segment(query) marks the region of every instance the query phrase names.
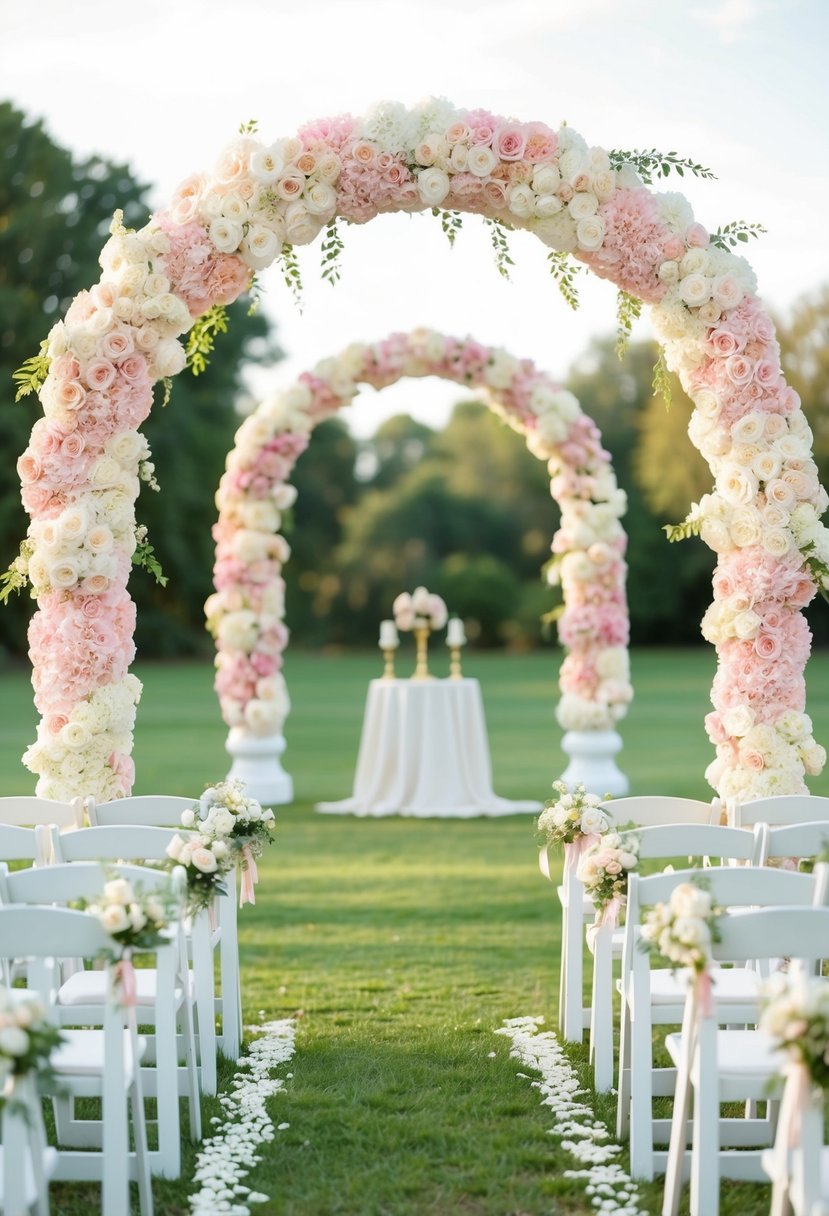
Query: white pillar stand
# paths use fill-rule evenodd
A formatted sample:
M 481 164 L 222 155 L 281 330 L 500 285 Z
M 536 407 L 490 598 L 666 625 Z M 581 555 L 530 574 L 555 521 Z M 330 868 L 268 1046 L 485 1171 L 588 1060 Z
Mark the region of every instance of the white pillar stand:
M 283 735 L 256 736 L 239 727 L 231 727 L 226 743 L 226 749 L 233 758 L 233 763 L 227 780 L 240 779 L 245 782 L 247 795 L 268 806 L 287 804 L 293 800 L 293 784 L 291 776 L 285 772 L 279 759 L 287 746 Z
M 621 797 L 629 792 L 629 781 L 616 765 L 615 757 L 622 747 L 622 737 L 615 730 L 599 730 L 577 731 L 570 730 L 563 735 L 561 746 L 571 759 L 560 780 L 571 788 L 578 784 L 584 785 L 586 792 L 595 794 L 602 798 L 605 794 Z

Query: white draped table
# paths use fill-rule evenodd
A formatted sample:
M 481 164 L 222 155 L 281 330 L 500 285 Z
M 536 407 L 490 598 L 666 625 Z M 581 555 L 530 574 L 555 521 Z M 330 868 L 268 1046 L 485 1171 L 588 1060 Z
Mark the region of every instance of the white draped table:
M 397 680 L 383 678 L 370 682 L 352 797 L 340 801 L 317 803 L 318 812 L 371 816 L 456 817 L 497 816 L 540 811 L 540 803 L 499 798 L 492 790 L 491 763 L 480 686 L 476 679 Z

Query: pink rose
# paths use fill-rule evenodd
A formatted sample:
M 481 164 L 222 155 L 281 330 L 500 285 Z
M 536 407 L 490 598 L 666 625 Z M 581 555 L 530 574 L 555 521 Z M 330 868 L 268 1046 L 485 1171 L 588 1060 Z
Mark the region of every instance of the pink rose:
M 739 385 L 745 385 L 752 377 L 754 368 L 752 362 L 743 355 L 736 354 L 727 358 L 725 365 L 727 374 L 732 383 Z
M 736 353 L 739 349 L 739 344 L 735 336 L 727 330 L 721 329 L 715 329 L 710 332 L 708 338 L 709 344 L 718 355 L 722 357 L 727 357 Z
M 502 126 L 496 130 L 493 140 L 493 149 L 502 161 L 516 161 L 523 158 L 526 142 L 526 138 L 521 128 L 517 126 Z
M 688 226 L 685 235 L 686 243 L 690 247 L 706 248 L 709 243 L 709 235 L 704 226 L 697 222 L 695 222 Z

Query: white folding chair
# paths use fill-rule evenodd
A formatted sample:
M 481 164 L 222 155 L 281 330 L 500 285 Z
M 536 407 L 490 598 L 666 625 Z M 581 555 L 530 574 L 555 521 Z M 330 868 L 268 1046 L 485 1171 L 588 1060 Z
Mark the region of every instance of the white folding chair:
M 75 798 L 71 803 L 67 803 L 33 796 L 12 795 L 0 797 L 0 824 L 24 827 L 57 825 L 62 831 L 72 830 L 84 826 L 84 814 L 83 799 Z
M 103 1006 L 101 1030 L 77 1029 L 64 1031 L 65 1041 L 53 1052 L 51 1060 L 60 1089 L 76 1097 L 101 1098 L 101 1120 L 96 1122 L 100 1148 L 81 1151 L 58 1144 L 55 1180 L 100 1180 L 102 1184 L 102 1216 L 123 1216 L 130 1211 L 129 1178 L 137 1179 L 142 1216 L 152 1216 L 153 1208 L 139 1062 L 145 1046 L 130 1026 L 125 1010 L 112 998 Z M 54 1006 L 54 960 L 64 957 L 99 958 L 111 948 L 111 939 L 94 917 L 73 909 L 14 906 L 0 907 L 0 941 L 8 954 L 31 960 L 30 979 L 48 1007 Z M 129 1119 L 131 1110 L 135 1151 L 129 1151 Z M 116 984 L 112 968 L 108 968 L 111 985 Z
M 210 938 L 214 949 L 218 948 L 220 960 L 220 990 L 215 1000 L 221 1027 L 218 1044 L 222 1054 L 234 1061 L 239 1057 L 242 1035 L 242 1018 L 237 916 L 236 868 L 225 877 L 227 895 L 217 900 L 217 925 Z M 98 804 L 92 799 L 86 799 L 86 805 L 90 826 L 104 826 L 135 824 L 181 828 L 181 814 L 198 806 L 198 800 L 171 795 L 142 795 Z
M 720 1177 L 763 1181 L 762 1152 L 756 1141 L 743 1141 L 739 1151 L 728 1148 L 723 1126 L 731 1121 L 720 1119 L 720 1104 L 730 1102 L 769 1099 L 771 1086 L 777 1081 L 776 1097 L 780 1094 L 779 1074 L 784 1061 L 775 1042 L 765 1032 L 754 1029 L 722 1029 L 722 1025 L 733 1021 L 731 1012 L 720 1004 L 715 981 L 711 1011 L 700 1008 L 692 991 L 687 995 L 681 1034 L 669 1035 L 665 1043 L 678 1069 L 670 1150 L 666 1171 L 663 1216 L 677 1216 L 687 1141 L 689 1106 L 693 1095 L 690 1216 L 718 1216 Z M 714 960 L 744 961 L 794 956 L 809 968 L 824 951 L 829 935 L 829 908 L 781 906 L 724 915 L 719 922 L 720 940 L 711 946 Z M 818 882 L 827 886 L 826 866 L 819 866 Z M 765 870 L 766 878 L 782 872 Z
M 676 1083 L 676 1068 L 653 1068 L 653 1028 L 657 1025 L 678 1025 L 683 1019 L 688 974 L 665 967 L 652 967 L 650 954 L 639 948 L 642 911 L 669 899 L 674 886 L 699 878 L 700 870 L 696 869 L 640 877 L 634 872 L 629 875 L 627 916 L 622 961 L 617 1133 L 620 1138 L 630 1135 L 631 1175 L 646 1181 L 665 1170 L 666 1152 L 654 1150 L 654 1143 L 666 1144 L 670 1134 L 670 1120 L 653 1118 L 653 1097 L 673 1096 Z M 826 900 L 824 887 L 815 876 L 765 868 L 720 866 L 704 870 L 706 884 L 716 904 L 741 908 L 812 904 Z M 715 970 L 718 1006 L 727 1011 L 730 1024 L 745 1025 L 756 1023 L 759 988 L 769 969 L 740 966 Z M 727 1122 L 723 1133 L 735 1137 L 735 1143 L 754 1143 L 759 1131 L 756 1120 L 738 1119 Z M 761 951 L 756 957 L 761 960 L 770 957 Z
M 666 826 L 650 826 L 621 833 L 623 840 L 630 835 L 638 845 L 640 862 L 671 859 L 680 857 L 702 861 L 710 857 L 760 864 L 761 834 L 759 829 L 753 833 L 717 825 L 684 823 Z M 593 958 L 593 978 L 590 1014 L 590 1050 L 594 1074 L 594 1087 L 597 1092 L 608 1092 L 613 1084 L 613 962 L 621 959 L 625 930 L 610 924 L 588 928 L 587 943 Z
M 737 827 L 753 827 L 755 823 L 764 822 L 772 826 L 784 826 L 821 820 L 829 821 L 829 797 L 805 794 L 801 795 L 781 795 L 745 802 L 728 801 L 727 806 L 727 816 L 729 823 Z
M 177 833 L 173 828 L 126 824 L 118 826 L 99 826 L 64 835 L 52 834 L 52 845 L 57 862 L 96 861 L 129 861 L 150 862 L 163 860 L 169 843 Z M 196 1028 L 202 1093 L 214 1095 L 217 1088 L 214 972 L 210 922 L 207 911 L 202 911 L 193 917 L 189 930 L 189 943 L 192 960 L 193 988 L 193 1006 L 196 1016 Z M 188 832 L 181 827 L 177 832 L 186 838 Z
M 556 892 L 562 910 L 558 1023 L 566 1041 L 582 1043 L 584 1029 L 590 1025 L 590 1009 L 584 1005 L 584 928 L 593 920 L 595 909 L 576 873 L 576 865 L 565 866 L 561 884 L 557 886 Z M 616 830 L 630 823 L 640 827 L 678 823 L 704 823 L 719 822 L 721 810 L 718 798 L 710 803 L 697 800 L 667 796 L 633 796 L 607 801 L 602 808 Z M 552 881 L 546 847 L 541 849 L 540 864 L 542 873 Z
M 49 1216 L 48 1183 L 57 1166 L 57 1151 L 47 1144 L 41 1103 L 32 1076 L 23 1076 L 15 1079 L 13 1094 L 14 1101 L 5 1104 L 0 1121 L 0 1213 L 4 1216 L 27 1216 L 31 1212 L 37 1216 Z
M 149 1154 L 151 1172 L 169 1178 L 179 1177 L 181 1167 L 179 1093 L 188 1098 L 191 1140 L 202 1138 L 195 1042 L 190 989 L 181 911 L 171 927 L 170 947 L 157 951 L 156 966 L 136 969 L 136 1019 L 140 1025 L 154 1027 L 155 1034 L 146 1036 L 147 1046 L 142 1065 L 143 1093 L 157 1099 L 158 1147 Z M 0 905 L 66 905 L 81 898 L 93 902 L 102 892 L 108 876 L 98 863 L 75 862 L 11 874 L 0 871 Z M 108 998 L 106 973 L 99 969 L 81 969 L 70 974 L 58 988 L 56 1003 L 58 1020 L 65 1025 L 100 1025 L 101 1010 Z M 186 879 L 182 869 L 169 873 L 135 865 L 119 865 L 110 868 L 144 895 L 153 894 L 181 909 L 185 893 Z M 58 1102 L 56 1112 L 65 1143 L 74 1134 L 85 1135 L 87 1128 L 75 1121 L 71 1105 Z M 179 1062 L 179 1035 L 183 1062 Z
M 822 855 L 829 847 L 829 820 L 819 820 L 797 823 L 786 826 L 768 828 L 765 834 L 765 841 L 760 863 L 765 865 L 773 861 L 796 858 L 801 859 L 813 859 Z
M 761 1165 L 772 1184 L 771 1216 L 822 1216 L 829 1211 L 829 1152 L 824 1139 L 825 1103 L 823 1090 L 809 1083 L 806 1095 L 801 1093 L 802 1080 L 795 1069 L 789 1069 L 784 1083 L 774 1147 L 762 1153 Z

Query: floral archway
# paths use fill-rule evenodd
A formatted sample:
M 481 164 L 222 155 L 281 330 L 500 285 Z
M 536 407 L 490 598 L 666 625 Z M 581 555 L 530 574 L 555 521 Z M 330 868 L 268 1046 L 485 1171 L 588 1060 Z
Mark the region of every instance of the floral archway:
M 288 482 L 295 460 L 306 449 L 313 427 L 351 401 L 363 385 L 381 389 L 403 378 L 437 376 L 473 390 L 514 429 L 525 436 L 532 454 L 548 462 L 552 495 L 562 509 L 561 525 L 553 541 L 547 580 L 562 585 L 563 609 L 558 625 L 560 639 L 569 652 L 562 665 L 557 717 L 564 730 L 609 729 L 623 716 L 632 695 L 627 652 L 628 618 L 625 594 L 625 533 L 619 521 L 626 506 L 596 425 L 582 413 L 577 399 L 528 360 L 520 360 L 505 350 L 424 329 L 369 345 L 355 344 L 302 374 L 295 383 L 265 399 L 240 427 L 217 493 L 215 592 L 206 603 L 207 625 L 217 642 L 217 691 L 226 724 L 264 736 L 280 733 L 290 704 L 281 666 L 288 635 L 284 622 L 284 584 L 281 570 L 291 551 L 280 532 L 281 512 L 293 504 L 296 490 Z
M 18 465 L 31 525 L 8 585 L 29 582 L 39 604 L 29 632 L 35 700 L 42 717 L 37 740 L 23 757 L 44 795 L 63 798 L 80 791 L 103 799 L 128 792 L 133 779 L 131 732 L 141 685 L 129 672 L 135 609 L 125 589 L 132 556 L 149 552 L 136 533 L 134 511 L 140 476 L 153 477 L 145 441 L 137 430 L 151 408 L 153 384 L 183 370 L 187 356 L 177 337 L 192 328 L 191 349 L 197 352 L 222 321 L 221 309 L 247 289 L 253 274 L 280 258 L 290 281 L 297 276 L 293 247 L 314 241 L 324 229 L 324 272 L 333 278 L 341 241 L 335 221 L 365 222 L 381 212 L 432 210 L 452 237 L 462 212 L 482 214 L 501 258 L 508 228 L 527 228 L 551 249 L 550 267 L 569 297 L 579 262 L 618 285 L 624 325 L 647 303 L 668 365 L 697 405 L 688 432 L 711 466 L 715 487 L 692 512 L 679 532 L 697 532 L 720 555 L 703 632 L 717 647 L 718 665 L 706 727 L 718 753 L 706 776 L 722 797 L 745 797 L 805 790 L 804 772 L 819 773 L 826 759 L 806 716 L 804 670 L 811 638 L 801 610 L 820 586 L 829 587 L 829 534 L 819 520 L 828 503 L 811 456 L 811 437 L 796 393 L 784 382 L 772 323 L 756 296 L 756 280 L 747 262 L 727 248 L 749 233 L 731 224 L 708 235 L 681 194 L 654 192 L 647 183 L 673 166 L 701 169 L 670 154 L 609 152 L 589 145 L 573 128 L 515 121 L 433 100 L 411 110 L 390 102 L 358 120 L 347 116 L 307 124 L 293 137 L 265 145 L 246 132 L 225 151 L 212 174 L 189 178 L 140 232 L 127 232 L 117 219 L 101 256 L 102 281 L 78 297 L 21 374 L 23 388 L 39 388 L 44 412 Z

